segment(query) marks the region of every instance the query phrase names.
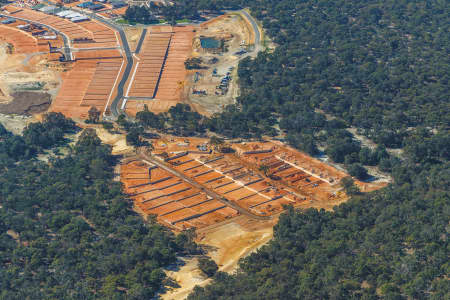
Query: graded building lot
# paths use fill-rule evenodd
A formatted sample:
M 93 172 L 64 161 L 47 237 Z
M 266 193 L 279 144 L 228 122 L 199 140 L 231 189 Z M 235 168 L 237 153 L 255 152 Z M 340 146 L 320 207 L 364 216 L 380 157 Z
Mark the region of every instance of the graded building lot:
M 125 186 L 126 191 L 134 201 L 136 210 L 145 216 L 156 213 L 158 222 L 177 231 L 186 228 L 196 227 L 197 242 L 208 246 L 210 250 L 208 254 L 217 262 L 220 271 L 231 272 L 236 269 L 239 259 L 254 251 L 269 241 L 273 235 L 273 227 L 286 204 L 305 209 L 310 207 L 329 209 L 345 201 L 347 197 L 340 186 L 339 181 L 348 175 L 344 172 L 277 142 L 263 142 L 230 144 L 237 151 L 233 154 L 224 154 L 211 151 L 214 146 L 207 144 L 208 140 L 197 138 L 165 138 L 154 140 L 154 157 L 164 157 L 165 165 L 176 171 L 177 175 L 138 160 L 122 164 L 121 179 Z M 195 266 L 189 261 L 176 272 L 167 271 L 167 275 L 179 283 L 181 288 L 167 291 L 161 298 L 165 299 L 184 299 L 196 284 L 205 285 L 209 280 L 200 276 Z M 382 187 L 357 181 L 365 192 Z M 240 214 L 226 203 L 234 203 L 251 214 Z M 183 175 L 201 185 L 202 189 L 192 186 L 182 179 Z M 212 191 L 228 201 L 219 201 L 208 196 Z M 267 165 L 266 175 L 259 170 L 261 165 Z M 264 216 L 264 220 L 257 220 L 255 216 Z
M 158 82 L 165 63 L 167 51 L 172 37 L 172 30 L 171 26 L 163 26 L 159 27 L 154 27 L 149 30 L 148 31 L 144 40 L 140 54 L 138 56 L 138 61 L 132 75 L 132 80 L 129 87 L 127 88 L 126 97 L 146 97 L 150 99 L 156 98 L 155 97 Z
M 235 203 L 256 215 L 267 216 L 281 212 L 283 204 L 295 204 L 305 200 L 305 199 L 295 194 L 295 192 L 287 188 L 280 188 L 263 178 L 263 176 L 254 171 L 247 168 L 237 159 L 232 155 L 216 155 L 194 154 L 187 154 L 186 157 L 176 159 L 169 161 L 173 167 L 187 176 L 217 193 L 227 200 Z M 200 164 L 198 166 L 184 165 L 191 162 L 191 159 Z M 262 184 L 265 189 L 260 189 Z
M 200 190 L 194 187 L 188 183 L 161 169 L 141 161 L 131 161 L 121 166 L 121 179 L 125 186 L 125 190 L 131 197 L 134 201 L 136 209 L 146 215 L 157 215 L 157 220 L 163 224 L 177 230 L 180 230 L 193 227 L 200 228 L 220 222 L 238 215 L 237 211 L 210 197 Z
M 137 59 L 128 83 L 126 98 L 120 107 L 130 116 L 135 116 L 137 112 L 142 111 L 145 105 L 154 113 L 166 112 L 173 106 L 180 102 L 188 103 L 198 112 L 207 115 L 222 111 L 225 106 L 234 103 L 238 93 L 236 68 L 239 62 L 243 57 L 256 55 L 256 51 L 251 52 L 254 46 L 255 34 L 249 23 L 237 13 L 231 13 L 214 18 L 195 27 L 191 26 L 153 26 L 148 30 L 145 42 Z M 203 47 L 201 41 L 205 38 L 213 38 L 224 43 L 224 49 L 207 49 Z M 203 59 L 202 69 L 186 71 L 184 62 L 191 57 Z M 169 35 L 169 39 L 167 56 L 162 57 L 168 37 L 163 34 Z M 154 42 L 150 42 L 153 38 Z
M 48 41 L 51 41 L 52 45 L 59 47 L 63 45 L 63 39 L 59 36 L 54 36 L 53 32 L 46 31 L 44 27 L 37 26 L 22 20 L 16 20 L 16 22 L 9 24 L 0 24 L 0 41 L 2 41 L 12 45 L 11 54 L 31 54 L 41 52 L 48 52 Z M 51 59 L 57 59 L 58 55 L 57 54 L 45 53 Z M 54 37 L 50 40 L 46 39 L 47 34 Z M 5 20 L 5 17 L 0 17 L 0 21 Z
M 25 8 L 23 8 L 11 16 L 15 17 L 20 18 L 35 22 L 41 23 L 52 27 L 60 31 L 65 33 L 71 40 L 78 39 L 93 39 L 92 33 L 91 33 L 79 25 L 81 23 L 72 23 L 71 21 L 57 17 L 57 16 L 48 15 L 44 13 Z
M 101 48 L 112 48 L 120 46 L 116 32 L 108 27 L 94 20 L 77 23 L 64 19 L 28 9 L 24 8 L 15 12 L 13 16 L 48 26 L 65 34 L 70 40 L 70 45 L 74 50 L 73 54 L 74 62 L 63 63 L 69 71 L 63 75 L 63 82 L 60 90 L 52 103 L 50 111 L 61 112 L 67 116 L 76 119 L 87 119 L 89 108 L 95 107 L 102 112 L 106 111 L 109 103 L 115 92 L 115 87 L 123 65 L 123 57 L 119 50 Z M 62 42 L 55 45 L 60 46 Z
M 38 47 L 37 41 L 32 35 L 18 29 L 13 28 L 19 24 L 14 24 L 14 27 L 10 26 L 13 24 L 8 25 L 0 25 L 0 40 L 9 44 L 13 46 L 11 52 L 15 54 L 34 53 L 39 52 Z
M 116 34 L 113 30 L 101 23 L 95 20 L 91 20 L 78 23 L 74 23 L 66 19 L 25 8 L 22 8 L 19 12 L 13 13 L 13 17 L 25 19 L 34 22 L 40 23 L 55 29 L 65 34 L 70 40 L 71 47 L 76 48 L 88 48 L 115 47 L 119 45 Z
M 106 4 L 102 4 L 106 6 L 106 8 L 95 12 L 98 15 L 106 19 L 114 19 L 124 15 L 128 7 L 129 6 L 126 6 L 118 8 L 113 9 L 112 5 Z M 80 4 L 78 2 L 76 3 L 66 4 L 66 6 L 74 6 L 73 4 L 78 5 L 76 4 Z M 130 44 L 130 50 L 131 48 L 133 52 L 134 51 L 131 45 Z M 129 38 L 128 41 L 130 41 Z M 128 34 L 127 37 L 128 39 Z
M 178 205 L 182 199 L 174 199 L 172 193 L 187 196 L 192 191 L 195 195 L 203 192 L 183 181 L 180 176 L 184 176 L 194 181 L 206 189 L 217 194 L 226 203 L 234 203 L 255 216 L 272 216 L 276 215 L 284 210 L 284 205 L 292 205 L 298 207 L 321 207 L 329 209 L 347 199 L 339 183 L 341 179 L 349 175 L 344 172 L 277 142 L 263 142 L 232 144 L 232 148 L 237 152 L 233 154 L 222 154 L 209 151 L 199 151 L 196 147 L 203 147 L 208 140 L 202 139 L 161 139 L 154 142 L 155 147 L 153 154 L 158 155 L 164 152 L 170 156 L 165 159 L 165 164 L 182 175 L 175 175 L 158 168 L 150 172 L 152 177 L 155 181 L 152 187 L 147 184 L 147 165 L 145 170 L 128 174 L 124 183 L 129 193 L 132 194 L 143 212 L 156 214 L 172 225 L 178 223 L 175 217 L 183 212 L 171 215 L 166 215 L 166 209 L 159 206 L 161 200 L 171 197 L 164 205 Z M 355 181 L 362 187 L 362 191 L 368 191 L 381 187 L 373 184 Z M 262 165 L 267 167 L 265 175 L 261 170 Z M 206 204 L 199 203 L 198 211 L 203 211 L 201 207 Z M 191 221 L 186 227 L 192 226 L 196 222 Z M 147 206 L 149 202 L 157 204 L 156 206 Z M 193 198 L 187 202 L 197 200 Z
M 194 27 L 190 26 L 154 26 L 148 29 L 140 54 L 139 54 L 135 69 L 132 73 L 126 97 L 130 97 L 124 105 L 126 113 L 133 116 L 139 111 L 143 110 L 144 105 L 148 106 L 149 110 L 155 113 L 166 112 L 173 106 L 185 99 L 184 91 L 185 81 L 187 73 L 184 64 L 190 53 L 192 48 L 192 42 L 194 34 Z M 146 98 L 145 100 L 140 100 L 139 97 Z
M 87 113 L 91 107 L 96 107 L 99 111 L 103 112 L 108 101 L 112 95 L 112 90 L 117 78 L 123 62 L 119 52 L 116 50 L 100 50 L 102 51 L 81 52 L 77 53 L 78 60 L 72 63 L 72 68 L 63 82 L 61 89 L 57 96 L 53 101 L 51 108 L 52 111 L 61 112 L 67 116 L 76 119 L 83 118 L 87 118 Z

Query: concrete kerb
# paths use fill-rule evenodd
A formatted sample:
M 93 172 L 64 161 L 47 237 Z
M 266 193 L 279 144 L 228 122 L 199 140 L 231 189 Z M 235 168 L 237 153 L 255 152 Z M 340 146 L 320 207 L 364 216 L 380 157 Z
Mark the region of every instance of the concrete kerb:
M 55 32 L 61 35 L 63 38 L 65 46 L 64 48 L 66 52 L 66 54 L 69 54 L 71 62 L 73 59 L 73 54 L 71 50 L 71 46 L 70 39 L 66 34 L 54 28 L 53 26 L 23 18 L 0 14 L 0 16 L 4 17 L 8 17 L 14 19 L 25 21 L 29 23 L 37 24 L 51 29 Z

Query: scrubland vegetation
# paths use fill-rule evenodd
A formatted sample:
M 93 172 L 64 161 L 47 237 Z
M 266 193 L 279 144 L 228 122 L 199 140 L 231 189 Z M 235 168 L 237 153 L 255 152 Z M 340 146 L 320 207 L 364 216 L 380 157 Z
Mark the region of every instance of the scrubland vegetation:
M 449 131 L 448 89 L 449 59 L 448 54 L 449 36 L 443 33 L 449 30 L 448 3 L 441 1 L 414 2 L 408 1 L 282 1 L 261 0 L 248 2 L 253 15 L 259 19 L 277 47 L 273 52 L 260 53 L 255 60 L 245 59 L 239 66 L 241 94 L 236 105 L 227 108 L 224 113 L 213 116 L 209 129 L 230 136 L 254 136 L 273 133 L 273 125 L 279 121 L 280 128 L 286 131 L 288 140 L 293 146 L 313 154 L 318 152 L 317 146 L 325 146 L 325 151 L 334 161 L 346 163 L 350 172 L 364 176 L 359 164 L 376 165 L 392 174 L 395 183 L 380 191 L 361 196 L 355 189 L 351 200 L 329 212 L 312 210 L 304 211 L 288 210 L 280 219 L 276 227 L 273 241 L 241 262 L 239 271 L 234 276 L 218 272 L 212 285 L 194 290 L 188 299 L 446 299 L 450 293 L 448 256 L 449 188 Z M 364 148 L 344 129 L 351 125 L 378 144 L 378 148 L 371 150 Z M 399 158 L 388 156 L 385 147 L 404 149 Z M 321 111 L 338 118 L 328 121 Z
M 242 260 L 236 274 L 228 275 L 219 271 L 207 260 L 202 262 L 204 272 L 214 277 L 211 285 L 195 288 L 189 299 L 447 299 L 450 292 L 449 279 L 449 151 L 450 147 L 449 122 L 449 5 L 448 1 L 368 0 L 355 1 L 231 0 L 227 1 L 178 1 L 174 8 L 164 13 L 168 20 L 194 16 L 201 10 L 249 6 L 253 15 L 260 21 L 277 48 L 240 61 L 238 72 L 241 92 L 236 104 L 226 107 L 224 112 L 205 118 L 181 103 L 160 116 L 147 111 L 138 114 L 136 123 L 119 118 L 118 124 L 128 131 L 130 142 L 139 143 L 142 131 L 149 128 L 180 135 L 198 135 L 208 130 L 222 136 L 234 138 L 258 138 L 263 135 L 282 136 L 293 146 L 311 154 L 319 154 L 321 149 L 335 162 L 345 164 L 352 175 L 363 178 L 367 176 L 362 165 L 376 166 L 392 175 L 393 183 L 379 191 L 362 195 L 350 182 L 345 183 L 353 198 L 331 211 L 289 209 L 281 215 L 271 242 Z M 130 205 L 119 184 L 113 181 L 113 165 L 117 162 L 109 146 L 103 145 L 92 131 L 86 130 L 65 157 L 52 157 L 47 164 L 34 158 L 47 149 L 67 144 L 64 135 L 78 130 L 72 122 L 53 114 L 42 123 L 28 126 L 22 136 L 13 135 L 0 126 L 0 299 L 150 299 L 166 279 L 160 268 L 174 262 L 177 254 L 199 252 L 189 233 L 175 236 L 152 220 L 147 223 L 130 211 Z M 363 146 L 347 129 L 353 127 L 378 145 L 373 149 Z M 402 149 L 397 156 L 389 155 L 389 149 Z M 183 5 L 190 8 L 183 13 Z
M 117 163 L 116 158 L 112 156 L 110 146 L 104 145 L 91 129 L 84 130 L 75 145 L 70 146 L 69 154 L 63 157 L 51 157 L 48 164 L 34 159 L 42 147 L 49 148 L 61 142 L 63 133 L 73 130 L 74 123 L 58 114 L 49 114 L 43 123 L 30 124 L 24 131 L 24 136 L 15 136 L 0 126 L 0 240 L 0 299 L 147 299 L 155 294 L 162 286 L 165 276 L 161 268 L 175 262 L 177 253 L 198 253 L 198 248 L 192 241 L 191 235 L 183 234 L 176 236 L 153 220 L 146 223 L 137 215 L 131 211 L 131 203 L 122 192 L 120 183 L 113 181 L 113 165 Z M 45 136 L 45 143 L 39 138 Z

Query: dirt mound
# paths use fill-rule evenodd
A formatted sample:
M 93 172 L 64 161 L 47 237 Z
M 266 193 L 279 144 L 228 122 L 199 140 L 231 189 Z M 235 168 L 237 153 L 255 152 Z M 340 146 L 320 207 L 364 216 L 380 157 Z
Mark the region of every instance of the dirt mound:
M 43 112 L 47 110 L 51 103 L 51 96 L 49 93 L 41 92 L 36 92 L 25 91 L 21 92 L 16 92 L 11 94 L 13 100 L 6 104 L 0 104 L 0 113 L 8 114 L 12 114 L 31 115 L 37 113 Z

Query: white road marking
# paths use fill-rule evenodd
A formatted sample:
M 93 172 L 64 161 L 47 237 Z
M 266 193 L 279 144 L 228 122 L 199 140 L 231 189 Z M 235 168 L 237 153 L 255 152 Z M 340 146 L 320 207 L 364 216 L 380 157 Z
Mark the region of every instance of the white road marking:
M 139 65 L 139 62 L 137 62 L 136 66 L 130 81 L 126 92 L 125 97 L 128 97 L 130 89 L 131 89 L 132 84 L 134 80 L 135 75 Z
M 104 110 L 103 114 L 105 117 L 105 113 L 108 106 L 113 92 L 117 84 L 118 79 L 121 73 L 123 66 L 125 62 L 125 60 L 123 57 L 122 62 L 122 63 L 119 71 L 117 75 L 113 86 L 109 95 L 107 103 Z

